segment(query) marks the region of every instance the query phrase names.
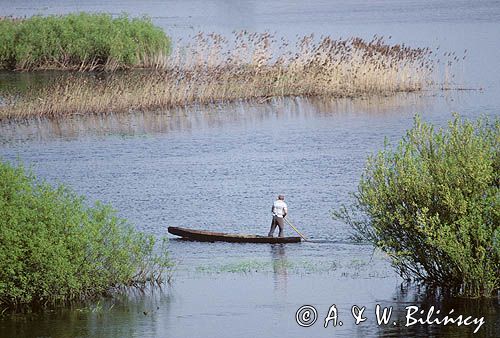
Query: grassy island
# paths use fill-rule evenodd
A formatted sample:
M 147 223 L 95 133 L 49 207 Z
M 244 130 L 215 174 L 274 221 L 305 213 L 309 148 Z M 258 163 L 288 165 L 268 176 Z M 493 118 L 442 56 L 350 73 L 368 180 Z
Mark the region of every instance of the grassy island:
M 154 67 L 156 62 L 164 58 L 170 51 L 171 46 L 170 40 L 160 28 L 154 26 L 148 18 L 135 18 L 131 19 L 126 16 L 122 16 L 115 18 L 106 14 L 94 14 L 80 13 L 61 16 L 36 16 L 29 18 L 0 18 L 0 69 L 15 70 L 65 69 L 78 70 L 113 70 L 136 67 Z

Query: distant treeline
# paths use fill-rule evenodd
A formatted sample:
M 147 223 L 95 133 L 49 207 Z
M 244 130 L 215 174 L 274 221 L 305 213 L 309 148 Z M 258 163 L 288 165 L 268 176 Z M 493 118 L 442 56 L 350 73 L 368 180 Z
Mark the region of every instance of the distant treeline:
M 23 70 L 48 69 L 60 69 L 93 70 L 99 69 L 112 70 L 135 67 L 154 67 L 155 63 L 169 54 L 171 49 L 171 42 L 162 29 L 153 25 L 148 18 L 130 18 L 124 15 L 115 18 L 107 14 L 96 14 L 80 13 L 61 16 L 35 16 L 27 19 L 11 18 L 0 18 L 0 69 Z

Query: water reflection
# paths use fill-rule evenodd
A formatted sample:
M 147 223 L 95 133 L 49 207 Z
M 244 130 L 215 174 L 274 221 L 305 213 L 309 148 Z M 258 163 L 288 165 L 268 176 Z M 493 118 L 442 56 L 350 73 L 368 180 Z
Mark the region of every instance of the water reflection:
M 234 332 L 244 332 L 243 337 L 301 337 L 307 332 L 307 336 L 328 337 L 376 336 L 383 337 L 497 337 L 500 326 L 500 305 L 498 299 L 476 300 L 444 297 L 413 287 L 385 287 L 386 281 L 372 278 L 361 284 L 359 279 L 335 279 L 322 275 L 299 276 L 287 273 L 285 245 L 272 245 L 271 256 L 276 263 L 272 279 L 268 274 L 252 274 L 239 278 L 226 275 L 198 278 L 184 278 L 175 281 L 168 294 L 159 292 L 124 296 L 114 300 L 102 300 L 87 307 L 83 305 L 37 313 L 10 315 L 0 318 L 0 337 L 199 337 L 228 337 Z M 485 323 L 476 334 L 472 334 L 474 326 L 462 326 L 416 325 L 404 328 L 406 308 L 410 304 L 426 310 L 433 306 L 446 314 L 453 308 L 456 314 L 484 317 Z M 296 309 L 307 302 L 316 305 L 319 310 L 327 309 L 333 301 L 338 304 L 346 325 L 336 328 L 324 329 L 320 321 L 308 331 L 298 326 L 293 320 Z M 375 303 L 385 307 L 394 307 L 390 325 L 377 326 L 374 318 Z M 365 313 L 369 320 L 356 326 L 349 314 L 352 304 L 367 306 Z M 222 327 L 231 328 L 232 332 L 220 331 Z M 370 289 L 376 291 L 378 298 L 373 298 Z M 392 323 L 393 319 L 399 323 L 395 327 Z M 274 287 L 267 286 L 274 281 Z
M 113 114 L 72 116 L 59 119 L 34 118 L 22 121 L 0 122 L 0 143 L 10 143 L 62 139 L 71 140 L 83 137 L 122 136 L 132 136 L 180 132 L 238 125 L 250 126 L 263 121 L 271 121 L 282 118 L 293 118 L 304 119 L 331 115 L 356 114 L 387 115 L 399 114 L 403 111 L 416 112 L 425 111 L 435 98 L 428 93 L 424 94 L 409 93 L 386 97 L 367 97 L 354 99 L 312 98 L 279 98 L 264 102 L 238 102 L 229 104 L 204 107 L 179 108 L 167 111 L 143 112 L 132 112 L 128 114 Z
M 451 297 L 443 295 L 438 292 L 429 290 L 421 289 L 417 286 L 412 286 L 402 285 L 400 289 L 395 293 L 394 299 L 386 302 L 380 302 L 381 306 L 393 306 L 393 319 L 397 321 L 399 325 L 388 324 L 379 327 L 379 336 L 384 337 L 465 337 L 471 336 L 478 337 L 493 337 L 497 336 L 500 329 L 500 299 L 471 299 Z M 476 323 L 468 326 L 463 325 L 459 326 L 450 323 L 446 326 L 434 324 L 429 325 L 425 324 L 416 324 L 405 328 L 407 309 L 408 306 L 417 306 L 420 310 L 424 310 L 424 314 L 417 313 L 412 316 L 416 319 L 421 318 L 426 319 L 429 310 L 433 305 L 434 311 L 431 320 L 438 318 L 442 319 L 447 315 L 451 318 L 456 318 L 462 314 L 464 319 L 469 316 L 473 318 L 484 318 L 484 323 L 480 328 L 477 333 L 473 333 L 477 326 Z
M 121 337 L 142 336 L 147 337 L 162 336 L 161 332 L 165 332 L 163 326 L 171 324 L 168 322 L 172 296 L 159 290 L 150 291 L 144 293 L 138 291 L 115 297 L 114 299 L 102 299 L 98 302 L 86 304 L 76 304 L 70 307 L 27 313 L 7 315 L 0 319 L 0 337 L 55 337 L 62 338 L 85 337 Z M 158 320 L 160 316 L 162 320 Z
M 288 268 L 289 264 L 286 256 L 285 249 L 285 244 L 276 244 L 270 245 L 271 251 L 272 260 L 273 268 L 273 273 L 274 287 L 276 291 L 282 291 L 286 296 L 287 290 L 288 272 Z

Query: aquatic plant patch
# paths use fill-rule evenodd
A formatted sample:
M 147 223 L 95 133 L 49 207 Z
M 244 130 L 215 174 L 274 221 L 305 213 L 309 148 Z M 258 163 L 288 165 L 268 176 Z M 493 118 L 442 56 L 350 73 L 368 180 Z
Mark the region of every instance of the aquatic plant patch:
M 111 75 L 103 79 L 98 77 L 66 77 L 52 85 L 25 93 L 3 93 L 4 104 L 0 106 L 0 119 L 40 116 L 53 117 L 80 114 L 119 113 L 131 111 L 142 111 L 243 100 L 266 100 L 272 97 L 297 96 L 353 97 L 376 95 L 390 95 L 401 92 L 412 92 L 431 87 L 435 82 L 435 64 L 432 51 L 427 48 L 413 48 L 398 44 L 388 44 L 381 36 L 369 41 L 357 38 L 335 40 L 330 37 L 324 37 L 318 40 L 311 36 L 300 37 L 294 45 L 284 40 L 279 40 L 267 33 L 260 34 L 240 32 L 231 41 L 217 34 L 198 34 L 190 44 L 179 43 L 169 58 L 165 58 L 154 72 L 129 72 Z
M 0 18 L 0 69 L 23 70 L 50 69 L 97 70 L 115 70 L 134 67 L 155 67 L 157 60 L 162 60 L 168 55 L 171 49 L 171 42 L 162 29 L 154 26 L 148 18 L 130 18 L 124 15 L 116 17 L 106 14 L 77 13 L 60 16 L 36 16 L 22 19 L 10 18 Z

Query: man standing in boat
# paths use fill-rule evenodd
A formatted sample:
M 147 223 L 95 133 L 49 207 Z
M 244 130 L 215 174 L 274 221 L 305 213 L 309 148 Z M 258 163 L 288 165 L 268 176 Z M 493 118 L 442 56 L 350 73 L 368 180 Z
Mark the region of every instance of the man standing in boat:
M 287 214 L 288 210 L 287 209 L 287 205 L 284 201 L 284 195 L 280 194 L 277 199 L 272 206 L 272 214 L 273 216 L 270 230 L 268 236 L 272 238 L 277 225 L 279 228 L 279 237 L 284 237 L 284 218 Z

